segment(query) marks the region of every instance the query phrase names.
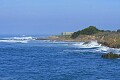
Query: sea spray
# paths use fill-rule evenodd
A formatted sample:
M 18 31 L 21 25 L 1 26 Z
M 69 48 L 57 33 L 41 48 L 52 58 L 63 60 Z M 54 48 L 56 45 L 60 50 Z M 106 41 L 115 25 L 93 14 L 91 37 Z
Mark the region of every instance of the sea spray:
M 91 49 L 91 52 L 95 51 L 93 52 L 98 52 L 107 53 L 112 52 L 116 54 L 120 54 L 120 49 L 114 48 L 110 48 L 106 46 L 103 46 L 96 41 L 90 41 L 88 42 L 84 42 L 72 44 L 74 47 L 82 48 Z M 93 49 L 94 49 L 94 50 L 93 51 Z
M 101 44 L 98 44 L 97 41 L 90 41 L 88 42 L 84 42 L 73 44 L 73 46 L 76 46 L 80 48 L 96 48 L 101 47 Z

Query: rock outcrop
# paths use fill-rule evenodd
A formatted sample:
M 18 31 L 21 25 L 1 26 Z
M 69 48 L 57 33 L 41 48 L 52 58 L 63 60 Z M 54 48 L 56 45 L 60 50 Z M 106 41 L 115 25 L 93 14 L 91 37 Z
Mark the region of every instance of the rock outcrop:
M 111 59 L 120 58 L 120 55 L 119 54 L 115 54 L 111 52 L 110 53 L 104 54 L 103 53 L 102 58 Z

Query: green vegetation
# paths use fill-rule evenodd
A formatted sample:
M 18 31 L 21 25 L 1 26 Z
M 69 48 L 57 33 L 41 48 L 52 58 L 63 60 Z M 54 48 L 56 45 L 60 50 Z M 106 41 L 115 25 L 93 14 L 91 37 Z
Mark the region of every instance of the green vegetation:
M 70 41 L 80 42 L 84 41 L 97 40 L 98 42 L 99 43 L 105 46 L 107 46 L 113 48 L 120 48 L 120 29 L 114 31 L 108 30 L 100 30 L 93 26 L 89 26 L 89 27 L 82 30 L 80 30 L 76 32 L 75 31 L 72 35 L 68 36 L 58 36 L 57 40 Z
M 84 29 L 80 31 L 80 30 L 76 32 L 73 33 L 71 37 L 71 38 L 75 39 L 76 38 L 80 35 L 92 35 L 97 33 L 101 31 L 99 30 L 95 27 L 93 26 L 89 26 L 89 27 Z
M 120 29 L 118 29 L 117 32 L 120 32 Z
M 71 37 L 72 38 L 74 39 L 78 37 L 79 36 L 81 31 L 76 31 L 78 32 L 74 32 Z

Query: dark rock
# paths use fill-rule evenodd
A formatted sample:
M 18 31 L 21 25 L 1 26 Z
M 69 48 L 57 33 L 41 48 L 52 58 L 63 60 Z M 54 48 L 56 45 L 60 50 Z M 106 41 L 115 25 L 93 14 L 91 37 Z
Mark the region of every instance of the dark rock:
M 102 58 L 114 59 L 115 58 L 120 58 L 120 55 L 119 54 L 115 54 L 111 52 L 107 54 L 104 54 L 103 53 Z
M 50 40 L 47 38 L 37 38 L 34 40 Z
M 115 44 L 111 47 L 114 48 L 120 48 L 120 44 Z
M 90 42 L 92 41 L 87 41 L 83 43 L 83 45 L 88 44 L 92 43 Z

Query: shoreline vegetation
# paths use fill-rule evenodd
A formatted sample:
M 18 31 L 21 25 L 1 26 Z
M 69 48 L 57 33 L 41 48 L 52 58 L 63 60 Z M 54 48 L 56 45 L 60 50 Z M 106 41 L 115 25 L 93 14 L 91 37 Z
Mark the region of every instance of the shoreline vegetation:
M 104 30 L 100 30 L 98 29 L 94 26 L 89 26 L 89 27 L 82 30 L 81 30 L 74 32 L 72 33 L 74 34 L 67 35 L 63 35 L 53 36 L 49 36 L 48 39 L 49 40 L 63 41 L 72 42 L 83 42 L 94 41 L 95 40 L 96 41 L 97 39 L 97 42 L 105 46 L 107 46 L 111 48 L 120 48 L 120 29 L 116 30 L 117 31 Z

